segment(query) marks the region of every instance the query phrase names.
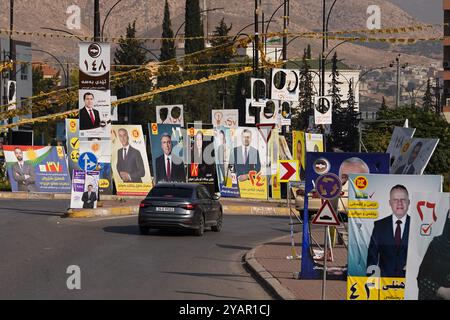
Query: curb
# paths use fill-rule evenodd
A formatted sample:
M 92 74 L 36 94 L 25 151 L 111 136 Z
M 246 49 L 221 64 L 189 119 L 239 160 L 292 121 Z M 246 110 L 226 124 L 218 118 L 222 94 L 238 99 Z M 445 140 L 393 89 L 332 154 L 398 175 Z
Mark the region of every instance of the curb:
M 281 300 L 297 300 L 293 293 L 283 286 L 281 284 L 278 280 L 259 263 L 255 257 L 255 253 L 257 249 L 264 245 L 260 245 L 249 251 L 244 255 L 243 260 L 250 272 L 256 280 L 272 294 L 276 299 Z M 273 241 L 280 239 L 285 238 L 285 236 L 278 238 L 271 240 Z

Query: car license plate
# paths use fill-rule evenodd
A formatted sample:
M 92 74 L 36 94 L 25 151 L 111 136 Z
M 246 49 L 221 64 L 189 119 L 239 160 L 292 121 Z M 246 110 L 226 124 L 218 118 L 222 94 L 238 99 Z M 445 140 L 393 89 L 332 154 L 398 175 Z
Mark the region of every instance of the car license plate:
M 175 210 L 175 208 L 171 207 L 156 207 L 156 211 L 163 212 L 174 212 Z

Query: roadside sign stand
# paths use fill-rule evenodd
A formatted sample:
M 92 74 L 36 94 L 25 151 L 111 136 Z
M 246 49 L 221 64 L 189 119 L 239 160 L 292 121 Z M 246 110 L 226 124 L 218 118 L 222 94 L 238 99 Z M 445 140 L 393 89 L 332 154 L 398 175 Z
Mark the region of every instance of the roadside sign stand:
M 326 286 L 327 266 L 327 258 L 328 244 L 329 226 L 326 226 L 325 230 L 324 241 L 324 250 L 323 261 L 324 261 L 323 268 L 323 273 L 322 292 L 322 300 L 325 300 L 326 296 Z
M 294 232 L 294 222 L 292 216 L 293 214 L 297 217 L 293 211 L 291 205 L 291 188 L 292 182 L 288 182 L 287 198 L 289 214 L 290 221 L 290 225 L 291 245 L 291 254 L 292 255 L 287 258 L 292 260 L 296 259 L 300 259 L 301 257 L 296 251 L 295 247 Z M 301 220 L 300 222 L 297 224 L 301 224 Z
M 269 194 L 270 191 L 269 176 L 267 173 L 269 157 L 269 147 L 268 142 L 270 139 L 272 131 L 275 127 L 275 124 L 271 123 L 265 124 L 257 123 L 256 126 L 264 141 L 265 141 L 266 147 L 266 168 L 265 173 L 267 189 L 267 199 L 268 201 L 270 197 Z

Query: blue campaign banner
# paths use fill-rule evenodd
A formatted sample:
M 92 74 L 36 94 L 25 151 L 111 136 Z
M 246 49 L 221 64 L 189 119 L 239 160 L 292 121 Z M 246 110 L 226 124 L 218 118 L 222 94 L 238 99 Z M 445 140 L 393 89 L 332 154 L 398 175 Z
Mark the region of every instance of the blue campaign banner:
M 341 180 L 344 192 L 348 189 L 347 183 L 349 174 L 369 174 L 389 174 L 390 160 L 389 154 L 385 153 L 346 153 L 342 152 L 332 153 L 319 153 L 315 152 L 311 153 L 306 153 L 306 192 L 311 192 L 314 188 L 315 180 L 321 175 L 328 173 L 333 173 L 339 176 Z
M 8 175 L 11 186 L 13 192 L 31 192 L 54 193 L 71 193 L 71 181 L 67 165 L 64 148 L 60 146 L 53 147 L 49 146 L 45 147 L 41 146 L 4 146 L 5 156 L 7 165 Z

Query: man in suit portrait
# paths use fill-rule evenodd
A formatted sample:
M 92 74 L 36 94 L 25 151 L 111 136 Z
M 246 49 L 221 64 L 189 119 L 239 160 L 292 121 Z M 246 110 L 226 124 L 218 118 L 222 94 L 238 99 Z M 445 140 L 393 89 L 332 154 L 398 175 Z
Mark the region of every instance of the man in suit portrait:
M 168 133 L 164 133 L 161 137 L 161 148 L 164 153 L 155 160 L 156 167 L 155 174 L 156 183 L 164 181 L 167 182 L 186 182 L 186 174 L 184 166 L 182 159 L 179 158 L 172 154 L 172 144 L 171 137 Z
M 234 165 L 236 175 L 241 182 L 249 180 L 248 172 L 253 171 L 259 172 L 261 168 L 261 164 L 258 150 L 251 146 L 252 132 L 248 129 L 244 129 L 241 134 L 242 142 L 242 146 L 234 148 L 230 156 L 230 164 Z
M 18 191 L 36 192 L 37 190 L 35 183 L 36 178 L 35 169 L 34 167 L 30 165 L 25 163 L 23 159 L 23 151 L 19 147 L 15 147 L 14 151 L 17 161 L 12 167 L 13 177 L 16 182 L 17 182 L 18 186 Z
M 409 215 L 407 214 L 410 203 L 408 192 L 404 185 L 396 185 L 391 190 L 389 203 L 392 210 L 392 214 L 380 220 L 375 221 L 368 250 L 367 263 L 367 267 L 376 266 L 380 267 L 380 273 L 381 277 L 405 277 L 410 219 Z
M 399 167 L 395 172 L 395 174 L 420 174 L 418 173 L 413 165 L 414 162 L 418 156 L 420 152 L 423 145 L 423 144 L 420 140 L 414 147 L 408 159 L 407 164 L 404 165 Z
M 94 205 L 97 200 L 97 196 L 93 189 L 93 185 L 88 185 L 88 191 L 84 192 L 82 196 L 83 205 L 83 209 L 93 209 L 94 207 Z
M 98 110 L 94 109 L 94 96 L 91 92 L 86 92 L 83 96 L 85 106 L 80 110 L 79 115 L 79 120 L 80 130 L 86 130 L 95 129 L 105 125 L 104 121 L 100 121 L 100 115 Z
M 119 139 L 123 147 L 118 150 L 117 159 L 117 163 L 116 168 L 121 178 L 124 183 L 143 183 L 141 178 L 145 176 L 145 170 L 143 161 L 140 151 L 130 146 L 128 133 L 126 129 L 122 128 L 118 130 Z

